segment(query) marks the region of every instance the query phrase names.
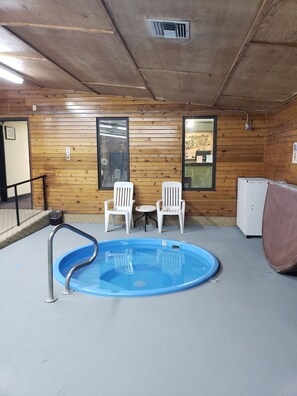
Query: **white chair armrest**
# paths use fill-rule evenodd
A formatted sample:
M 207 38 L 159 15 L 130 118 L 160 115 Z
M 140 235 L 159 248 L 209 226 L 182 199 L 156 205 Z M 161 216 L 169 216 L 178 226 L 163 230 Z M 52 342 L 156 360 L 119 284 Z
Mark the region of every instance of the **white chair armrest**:
M 115 199 L 111 199 L 104 201 L 104 208 L 106 212 L 108 209 L 109 204 L 112 202 L 113 204 L 114 200 Z
M 160 211 L 161 210 L 161 206 L 162 200 L 161 199 L 156 202 L 157 211 Z

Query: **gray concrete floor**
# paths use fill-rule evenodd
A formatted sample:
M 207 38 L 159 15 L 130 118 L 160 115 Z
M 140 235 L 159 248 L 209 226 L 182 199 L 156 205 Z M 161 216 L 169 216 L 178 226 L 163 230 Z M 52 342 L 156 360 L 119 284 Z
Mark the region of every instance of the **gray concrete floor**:
M 53 227 L 49 226 L 1 250 L 0 255 L 0 396 L 95 396 L 99 395 L 110 396 L 191 396 L 195 395 L 210 396 L 292 396 L 297 394 L 296 364 L 297 360 L 297 317 L 296 306 L 297 296 L 296 277 L 280 275 L 272 271 L 265 258 L 260 237 L 247 239 L 236 227 L 211 227 L 187 226 L 182 236 L 176 226 L 164 226 L 164 233 L 160 236 L 156 230 L 149 228 L 147 233 L 141 227 L 133 231 L 129 237 L 157 237 L 187 241 L 208 249 L 218 257 L 222 265 L 215 281 L 181 292 L 159 296 L 138 298 L 121 298 L 99 297 L 77 293 L 67 296 L 61 295 L 62 285 L 55 283 L 55 291 L 59 298 L 55 304 L 44 304 L 47 294 L 47 237 Z M 65 229 L 56 234 L 54 245 L 55 257 L 86 242 L 82 238 Z M 73 224 L 100 240 L 126 238 L 124 227 L 104 234 L 104 224 Z

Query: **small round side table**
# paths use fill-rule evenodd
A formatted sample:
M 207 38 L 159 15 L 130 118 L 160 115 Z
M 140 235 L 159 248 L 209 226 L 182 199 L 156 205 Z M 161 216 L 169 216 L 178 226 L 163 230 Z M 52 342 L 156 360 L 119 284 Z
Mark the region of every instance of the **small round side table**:
M 146 231 L 146 226 L 149 224 L 148 219 L 149 218 L 155 222 L 156 223 L 156 227 L 158 227 L 157 222 L 158 221 L 148 214 L 156 211 L 156 206 L 152 205 L 140 205 L 135 208 L 136 211 L 139 212 L 143 213 L 140 217 L 135 220 L 134 225 L 135 227 L 136 222 L 142 218 L 143 217 L 145 217 L 145 233 Z

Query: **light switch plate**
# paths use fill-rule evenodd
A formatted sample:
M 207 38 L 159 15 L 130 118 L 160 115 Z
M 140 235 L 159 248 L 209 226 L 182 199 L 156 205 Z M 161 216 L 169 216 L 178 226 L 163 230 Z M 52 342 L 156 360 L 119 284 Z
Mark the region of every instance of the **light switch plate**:
M 68 146 L 67 145 L 65 150 L 66 154 L 66 160 L 70 160 L 71 158 L 71 148 Z

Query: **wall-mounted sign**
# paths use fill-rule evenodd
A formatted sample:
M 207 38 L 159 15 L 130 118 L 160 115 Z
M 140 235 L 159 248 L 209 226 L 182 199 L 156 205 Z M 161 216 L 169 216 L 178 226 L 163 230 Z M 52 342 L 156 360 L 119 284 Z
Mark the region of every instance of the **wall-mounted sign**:
M 292 162 L 293 164 L 297 164 L 297 142 L 296 142 L 294 143 L 293 144 L 293 151 Z

